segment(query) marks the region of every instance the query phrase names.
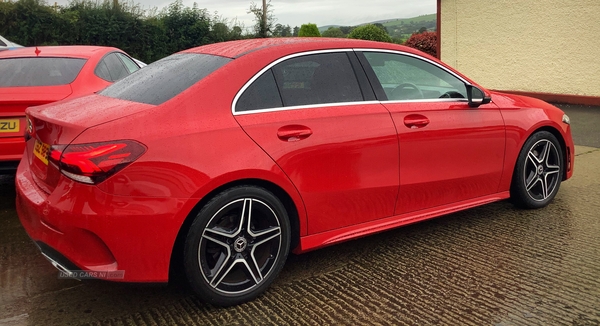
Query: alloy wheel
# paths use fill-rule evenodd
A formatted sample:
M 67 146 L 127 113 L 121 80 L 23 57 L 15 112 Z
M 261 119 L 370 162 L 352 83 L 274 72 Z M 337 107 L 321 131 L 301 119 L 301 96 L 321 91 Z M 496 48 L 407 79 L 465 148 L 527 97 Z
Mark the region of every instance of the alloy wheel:
M 525 188 L 530 198 L 536 201 L 544 201 L 553 194 L 560 181 L 561 162 L 559 153 L 555 145 L 549 140 L 545 139 L 541 139 L 534 144 L 528 152 L 526 161 L 524 165 L 523 176 Z
M 252 290 L 263 282 L 269 273 L 273 271 L 277 258 L 280 254 L 282 243 L 282 231 L 279 218 L 272 208 L 263 201 L 253 198 L 240 198 L 227 203 L 212 216 L 202 234 L 198 249 L 198 260 L 202 276 L 212 289 L 226 295 L 240 295 Z

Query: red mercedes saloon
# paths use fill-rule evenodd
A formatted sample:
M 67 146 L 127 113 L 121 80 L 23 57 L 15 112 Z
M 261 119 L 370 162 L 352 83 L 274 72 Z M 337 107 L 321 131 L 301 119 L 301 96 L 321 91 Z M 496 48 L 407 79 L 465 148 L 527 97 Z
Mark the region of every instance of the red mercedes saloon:
M 14 173 L 21 158 L 25 146 L 23 136 L 26 128 L 25 109 L 30 106 L 40 105 L 68 98 L 87 95 L 102 89 L 119 79 L 126 76 L 140 68 L 125 52 L 115 48 L 94 46 L 53 46 L 51 47 L 38 47 L 20 48 L 9 51 L 0 51 L 0 173 Z
M 118 282 L 167 282 L 171 271 L 180 267 L 197 295 L 212 304 L 227 306 L 251 300 L 264 291 L 277 277 L 290 251 L 300 253 L 434 217 L 509 198 L 522 208 L 543 208 L 555 197 L 562 181 L 572 177 L 574 154 L 569 118 L 559 109 L 540 100 L 489 91 L 435 58 L 415 50 L 394 44 L 344 39 L 279 38 L 233 41 L 194 48 L 166 57 L 90 96 L 27 109 L 27 146 L 16 176 L 18 214 L 25 229 L 47 258 L 62 271 L 100 271 L 119 276 Z

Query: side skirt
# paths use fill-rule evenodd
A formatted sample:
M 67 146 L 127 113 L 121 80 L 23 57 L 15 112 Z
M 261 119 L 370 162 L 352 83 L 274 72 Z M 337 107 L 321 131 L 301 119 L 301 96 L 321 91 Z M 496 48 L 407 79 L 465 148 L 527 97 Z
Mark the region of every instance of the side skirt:
M 300 245 L 292 252 L 297 253 L 301 253 L 327 246 L 369 235 L 406 225 L 471 208 L 506 199 L 510 197 L 510 192 L 506 191 L 456 203 L 436 207 L 414 212 L 402 214 L 360 224 L 306 236 L 300 238 Z

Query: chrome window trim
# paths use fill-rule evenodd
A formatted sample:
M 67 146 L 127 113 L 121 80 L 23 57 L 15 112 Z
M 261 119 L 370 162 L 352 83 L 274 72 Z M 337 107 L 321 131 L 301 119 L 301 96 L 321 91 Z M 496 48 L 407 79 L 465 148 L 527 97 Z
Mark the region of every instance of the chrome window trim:
M 301 109 L 306 109 L 328 107 L 342 106 L 357 105 L 380 104 L 380 101 L 354 101 L 352 102 L 339 102 L 319 104 L 302 105 L 296 106 L 280 107 L 246 111 L 234 112 L 234 115 L 243 115 L 256 113 L 260 113 L 280 111 L 296 110 Z
M 237 112 L 235 108 L 238 101 L 241 96 L 248 87 L 265 72 L 277 64 L 289 59 L 302 56 L 327 53 L 352 52 L 358 51 L 367 52 L 382 52 L 410 56 L 425 61 L 442 69 L 466 84 L 472 86 L 472 84 L 448 69 L 429 59 L 410 53 L 397 50 L 378 49 L 368 48 L 349 48 L 347 49 L 338 49 L 316 50 L 296 53 L 285 56 L 274 61 L 262 69 L 257 73 L 248 81 L 244 85 L 236 94 L 231 106 L 231 111 L 234 116 L 261 113 L 280 111 L 294 110 L 312 108 L 316 106 L 321 107 L 330 107 L 346 105 L 397 103 L 450 102 L 460 102 L 469 101 L 465 99 L 446 98 L 438 99 L 401 100 L 371 101 L 366 101 L 342 102 L 319 104 L 314 104 L 297 106 L 279 107 L 255 110 L 243 111 Z
M 401 100 L 392 100 L 380 101 L 379 103 L 383 104 L 390 103 L 388 104 L 405 103 L 428 103 L 449 102 L 468 102 L 468 99 L 464 98 L 439 98 L 437 99 L 423 99 Z
M 233 115 L 244 114 L 248 114 L 249 112 L 266 111 L 264 110 L 280 109 L 278 108 L 273 108 L 257 110 L 236 112 L 235 109 L 237 102 L 245 90 L 257 79 L 265 72 L 270 69 L 274 66 L 283 61 L 297 57 L 316 54 L 330 53 L 345 52 L 353 52 L 353 49 L 329 49 L 325 50 L 318 50 L 303 52 L 296 53 L 285 56 L 274 61 L 262 69 L 257 73 L 247 82 L 244 85 L 237 93 L 232 103 L 231 109 Z

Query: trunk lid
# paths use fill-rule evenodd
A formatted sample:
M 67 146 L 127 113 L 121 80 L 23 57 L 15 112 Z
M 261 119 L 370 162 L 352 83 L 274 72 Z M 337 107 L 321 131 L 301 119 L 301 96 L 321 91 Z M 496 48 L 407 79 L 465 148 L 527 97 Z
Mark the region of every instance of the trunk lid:
M 61 85 L 59 86 L 23 87 L 6 87 L 0 88 L 0 138 L 13 137 L 22 137 L 25 131 L 26 126 L 25 119 L 25 111 L 28 107 L 41 105 L 61 100 L 69 96 L 72 92 L 70 85 Z
M 27 140 L 26 155 L 34 180 L 42 189 L 48 193 L 52 192 L 60 177 L 60 172 L 57 166 L 48 160 L 51 146 L 68 145 L 80 134 L 85 130 L 92 127 L 143 111 L 155 106 L 116 99 L 95 94 L 63 102 L 29 108 L 26 112 L 32 124 L 31 139 Z M 102 142 L 104 139 L 97 140 Z

